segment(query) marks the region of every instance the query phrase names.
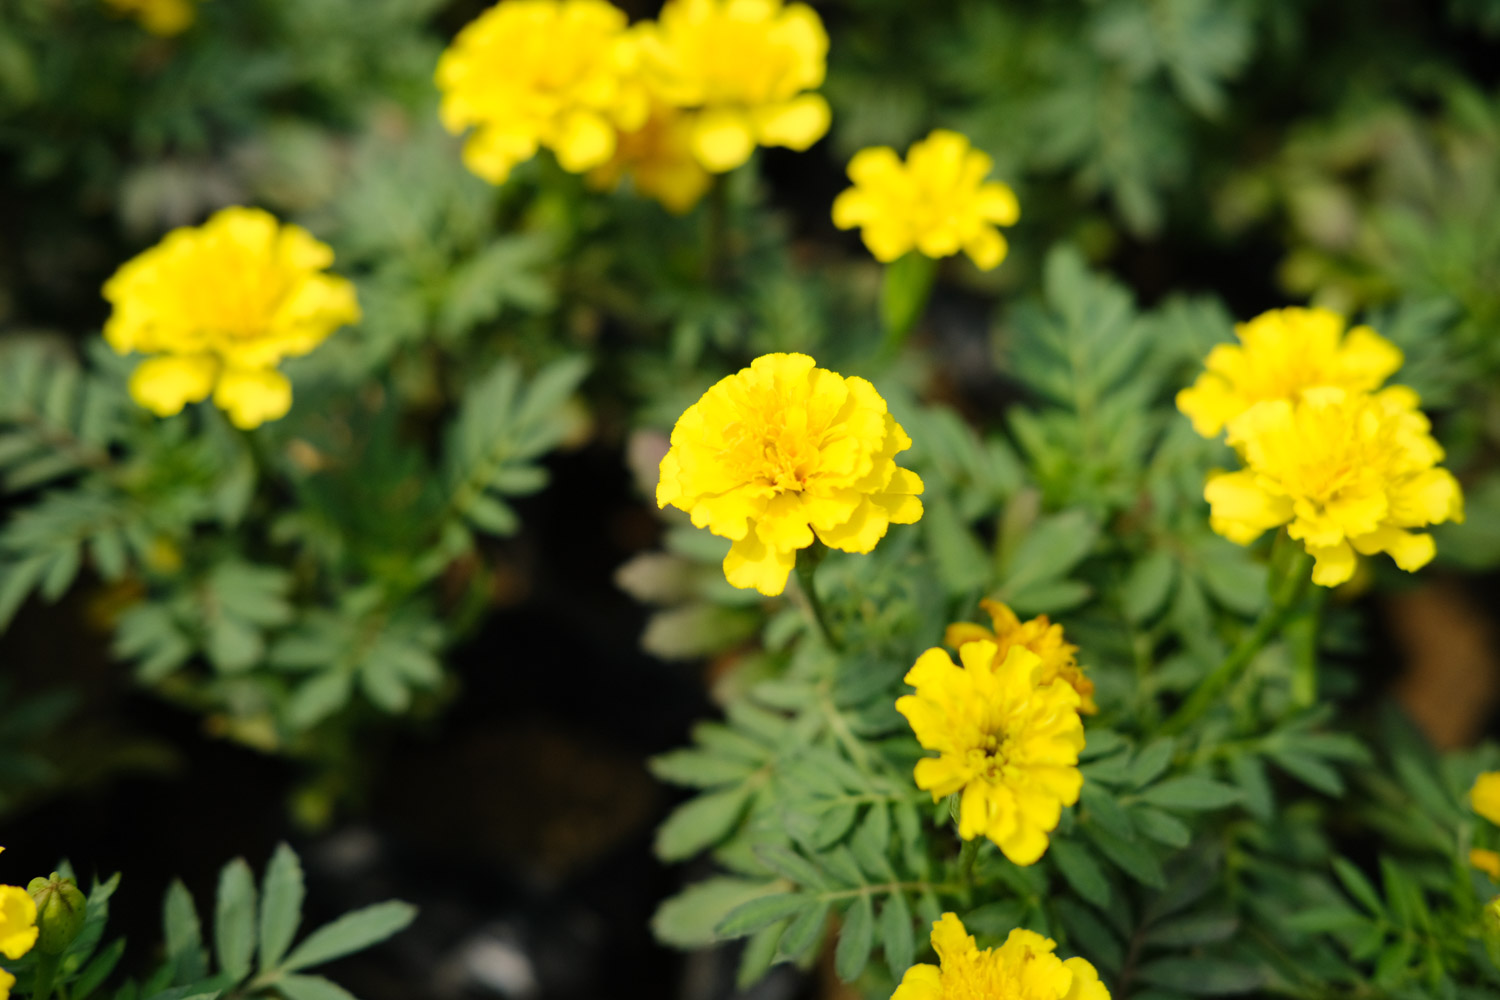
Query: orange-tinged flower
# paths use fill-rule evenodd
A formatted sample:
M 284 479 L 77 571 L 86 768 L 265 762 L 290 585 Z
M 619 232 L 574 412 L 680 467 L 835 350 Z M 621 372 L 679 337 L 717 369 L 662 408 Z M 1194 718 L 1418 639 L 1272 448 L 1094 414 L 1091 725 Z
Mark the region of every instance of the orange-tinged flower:
M 996 644 L 996 653 L 992 666 L 999 666 L 1013 646 L 1020 646 L 1034 653 L 1041 659 L 1043 666 L 1040 683 L 1047 684 L 1060 678 L 1076 690 L 1080 698 L 1080 713 L 1096 714 L 1098 710 L 1093 697 L 1095 686 L 1076 661 L 1077 645 L 1066 642 L 1062 625 L 1051 623 L 1047 615 L 1040 615 L 1023 623 L 1009 607 L 998 601 L 983 599 L 979 604 L 991 617 L 992 627 L 966 622 L 951 624 L 945 632 L 943 644 L 956 650 L 971 642 L 986 640 Z

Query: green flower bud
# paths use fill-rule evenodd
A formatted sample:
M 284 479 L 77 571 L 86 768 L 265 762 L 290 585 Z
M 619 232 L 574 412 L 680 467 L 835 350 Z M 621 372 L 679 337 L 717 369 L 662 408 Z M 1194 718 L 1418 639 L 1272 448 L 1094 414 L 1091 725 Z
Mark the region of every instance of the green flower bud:
M 86 898 L 72 878 L 64 878 L 55 872 L 48 878 L 34 878 L 26 887 L 37 908 L 37 923 L 40 933 L 35 947 L 44 955 L 61 955 L 77 936 L 82 928 L 86 911 Z

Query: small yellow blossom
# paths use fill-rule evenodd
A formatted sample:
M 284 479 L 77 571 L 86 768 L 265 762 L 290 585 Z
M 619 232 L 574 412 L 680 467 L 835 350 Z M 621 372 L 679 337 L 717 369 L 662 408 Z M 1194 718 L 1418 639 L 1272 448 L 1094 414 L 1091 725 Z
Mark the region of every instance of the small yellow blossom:
M 628 175 L 638 193 L 654 198 L 670 211 L 681 215 L 692 209 L 711 185 L 711 176 L 698 161 L 692 151 L 693 126 L 690 117 L 667 105 L 655 104 L 647 121 L 636 131 L 619 133 L 613 158 L 589 174 L 589 182 L 599 189 L 613 189 Z
M 1485 873 L 1493 880 L 1500 881 L 1500 853 L 1493 850 L 1474 848 L 1469 851 L 1469 862 L 1471 866 Z
M 16 981 L 15 977 L 4 969 L 0 969 L 0 1000 L 9 1000 L 10 992 Z
M 931 941 L 941 965 L 917 964 L 907 969 L 891 1000 L 1109 1000 L 1110 995 L 1091 963 L 1081 958 L 1060 959 L 1055 953 L 1056 942 L 1030 930 L 1014 928 L 1003 945 L 981 950 L 955 913 L 948 912 L 932 925 Z
M 959 834 L 965 840 L 985 835 L 1016 865 L 1032 865 L 1048 847 L 1048 834 L 1059 822 L 1062 806 L 1076 803 L 1083 780 L 1076 761 L 1085 744 L 1077 691 L 1068 684 L 1042 684 L 1044 664 L 1034 652 L 1015 644 L 996 666 L 997 644 L 986 639 L 963 643 L 959 650 L 961 669 L 942 648 L 925 651 L 904 679 L 917 693 L 899 698 L 895 708 L 908 719 L 920 745 L 941 755 L 919 761 L 914 771 L 917 787 L 931 792 L 935 801 L 960 791 Z
M 176 414 L 188 403 L 212 397 L 236 426 L 247 429 L 284 416 L 291 406 L 291 383 L 276 367 L 285 357 L 307 355 L 338 327 L 361 318 L 353 285 L 344 278 L 322 273 L 333 261 L 333 251 L 296 225 L 280 225 L 274 217 L 259 209 L 234 207 L 221 210 L 200 227 L 182 227 L 168 234 L 160 243 L 124 264 L 104 286 L 103 293 L 114 309 L 104 328 L 105 338 L 117 352 L 153 355 L 136 368 L 130 381 L 131 396 L 141 405 L 162 417 Z
M 1294 401 L 1304 389 L 1333 385 L 1357 392 L 1372 392 L 1403 364 L 1403 355 L 1396 346 L 1365 325 L 1344 332 L 1345 320 L 1336 313 L 1320 308 L 1287 308 L 1270 311 L 1235 327 L 1240 343 L 1215 345 L 1205 361 L 1206 370 L 1192 386 L 1177 393 L 1177 407 L 1192 420 L 1195 431 L 1205 437 L 1216 437 L 1226 424 L 1258 402 L 1277 399 Z
M 1470 792 L 1470 800 L 1472 807 L 1477 814 L 1492 823 L 1500 825 L 1500 771 L 1482 772 L 1476 780 Z
M 823 84 L 829 40 L 820 19 L 810 6 L 800 3 L 783 4 L 781 0 L 667 0 L 656 22 L 638 27 L 644 76 L 652 91 L 664 102 L 690 112 L 691 150 L 705 169 L 719 174 L 746 163 L 757 144 L 805 150 L 826 133 L 832 116 L 825 98 L 811 91 Z
M 1433 559 L 1436 550 L 1431 535 L 1409 530 L 1463 517 L 1461 489 L 1452 474 L 1436 465 L 1444 456 L 1410 390 L 1395 386 L 1372 396 L 1331 386 L 1305 390 L 1296 402 L 1279 399 L 1258 403 L 1229 423 L 1228 442 L 1241 452 L 1246 468 L 1211 478 L 1205 489 L 1213 529 L 1238 544 L 1248 544 L 1264 531 L 1286 524 L 1290 537 L 1301 540 L 1316 560 L 1312 581 L 1330 587 L 1347 581 L 1354 573 L 1357 553 L 1368 555 L 1386 551 L 1403 570 L 1414 571 Z
M 11 960 L 19 959 L 29 951 L 36 942 L 39 932 L 36 922 L 37 914 L 36 904 L 26 890 L 18 886 L 0 885 L 0 954 Z
M 839 194 L 833 205 L 833 222 L 841 229 L 860 227 L 864 243 L 879 262 L 892 262 L 914 248 L 927 257 L 939 258 L 965 251 L 980 269 L 990 270 L 1002 263 L 1009 245 L 996 227 L 1013 225 L 1019 218 L 1019 205 L 1013 191 L 1003 183 L 985 180 L 994 164 L 988 155 L 972 148 L 967 138 L 953 131 L 937 130 L 910 148 L 905 164 L 889 146 L 862 149 L 849 164 L 848 174 L 855 186 Z
M 174 36 L 186 30 L 195 19 L 195 0 L 103 0 L 108 6 L 121 15 L 132 16 L 150 33 L 164 37 Z
M 920 477 L 895 465 L 895 456 L 912 444 L 871 382 L 815 367 L 814 359 L 802 354 L 769 354 L 756 359 L 750 367 L 722 379 L 681 415 L 671 435 L 671 448 L 661 462 L 657 498 L 659 508 L 670 504 L 690 513 L 694 524 L 735 542 L 722 563 L 731 585 L 780 595 L 800 549 L 810 546 L 816 537 L 830 547 L 857 553 L 870 552 L 892 524 L 912 524 L 922 516 Z
M 455 134 L 474 128 L 463 149 L 464 162 L 475 174 L 492 183 L 504 183 L 515 165 L 532 157 L 541 146 L 551 149 L 564 169 L 579 174 L 606 163 L 615 151 L 617 130 L 634 130 L 644 122 L 649 108 L 646 90 L 636 79 L 636 49 L 624 12 L 603 0 L 502 0 L 464 28 L 440 58 L 435 77 L 442 94 L 440 116 L 446 128 Z
M 991 616 L 992 627 L 966 622 L 950 624 L 945 632 L 943 644 L 957 651 L 970 642 L 985 640 L 995 643 L 997 648 L 992 667 L 1002 663 L 1012 645 L 1028 649 L 1042 659 L 1043 667 L 1040 683 L 1048 684 L 1059 678 L 1076 689 L 1080 698 L 1080 713 L 1092 715 L 1098 712 L 1093 696 L 1095 688 L 1077 662 L 1076 655 L 1079 647 L 1065 641 L 1062 625 L 1051 623 L 1047 615 L 1041 615 L 1023 623 L 1009 607 L 998 601 L 982 599 L 979 606 Z

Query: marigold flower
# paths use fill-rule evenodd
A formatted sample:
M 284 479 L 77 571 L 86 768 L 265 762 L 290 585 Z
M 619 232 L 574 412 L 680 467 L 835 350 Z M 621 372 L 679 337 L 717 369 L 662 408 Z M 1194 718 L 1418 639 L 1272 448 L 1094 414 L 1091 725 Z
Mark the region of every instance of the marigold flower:
M 194 0 L 103 0 L 107 5 L 119 14 L 133 17 L 150 33 L 164 37 L 174 36 L 186 30 L 194 22 L 196 10 Z
M 826 133 L 832 115 L 823 96 L 807 92 L 821 86 L 825 76 L 828 38 L 818 14 L 801 2 L 783 5 L 782 0 L 668 0 L 655 23 L 644 23 L 637 29 L 645 78 L 654 93 L 668 104 L 691 111 L 691 149 L 704 168 L 719 174 L 745 163 L 757 144 L 805 150 Z
M 996 226 L 1013 224 L 1019 219 L 1019 205 L 1013 191 L 1003 183 L 985 180 L 994 163 L 988 155 L 972 148 L 967 138 L 953 131 L 938 130 L 911 146 L 905 164 L 889 146 L 863 149 L 849 163 L 848 174 L 855 186 L 841 193 L 833 204 L 833 221 L 841 230 L 859 227 L 867 248 L 881 262 L 892 262 L 914 248 L 933 259 L 966 251 L 978 267 L 988 271 L 1002 263 L 1009 245 Z
M 1211 478 L 1205 489 L 1213 529 L 1236 543 L 1247 544 L 1266 530 L 1287 524 L 1290 537 L 1301 540 L 1316 560 L 1312 580 L 1329 587 L 1348 581 L 1355 569 L 1356 555 L 1387 552 L 1403 570 L 1414 571 L 1433 559 L 1436 550 L 1431 535 L 1408 530 L 1463 517 L 1461 489 L 1451 473 L 1436 466 L 1443 456 L 1412 391 L 1396 386 L 1372 396 L 1335 387 L 1307 389 L 1295 403 L 1279 399 L 1258 403 L 1230 423 L 1228 440 L 1244 457 L 1246 469 Z
M 504 182 L 515 165 L 532 157 L 543 146 L 552 150 L 565 170 L 580 174 L 604 163 L 614 154 L 617 129 L 639 129 L 648 112 L 648 97 L 635 72 L 636 48 L 624 12 L 602 0 L 503 0 L 462 29 L 437 63 L 436 82 L 442 93 L 440 116 L 446 128 L 454 134 L 475 127 L 463 150 L 464 163 L 477 175 L 495 184 Z
M 981 950 L 955 913 L 948 912 L 932 925 L 931 941 L 941 965 L 917 964 L 907 969 L 891 1000 L 978 1000 L 982 997 L 1009 1000 L 1109 1000 L 1110 995 L 1092 964 L 1082 958 L 1061 959 L 1055 954 L 1056 942 L 1030 930 L 1014 928 L 1003 945 Z
M 1011 647 L 1018 646 L 1028 649 L 1042 659 L 1043 667 L 1040 683 L 1047 684 L 1059 678 L 1076 689 L 1080 698 L 1080 713 L 1095 715 L 1098 710 L 1093 698 L 1094 684 L 1086 676 L 1076 660 L 1077 646 L 1065 641 L 1062 625 L 1050 623 L 1048 615 L 1041 615 L 1023 623 L 1009 607 L 998 601 L 983 599 L 979 604 L 991 617 L 992 627 L 988 628 L 980 624 L 965 622 L 950 624 L 945 632 L 943 644 L 956 650 L 973 641 L 991 641 L 997 647 L 992 667 L 1002 663 Z
M 681 215 L 692 209 L 711 185 L 711 176 L 698 161 L 692 151 L 693 124 L 690 118 L 671 106 L 656 104 L 646 122 L 637 131 L 619 133 L 614 153 L 610 160 L 590 173 L 588 179 L 593 186 L 603 189 L 615 188 L 627 174 L 638 193 L 654 198 L 670 211 Z
M 1048 833 L 1058 825 L 1062 806 L 1076 803 L 1084 780 L 1076 764 L 1085 742 L 1079 711 L 1080 696 L 1069 684 L 1043 684 L 1043 660 L 1028 649 L 1014 644 L 997 666 L 997 645 L 989 640 L 975 640 L 959 647 L 960 669 L 943 649 L 933 648 L 922 654 L 904 679 L 917 693 L 899 698 L 895 708 L 908 719 L 920 745 L 941 755 L 919 761 L 915 769 L 916 786 L 932 793 L 934 801 L 960 791 L 959 834 L 965 840 L 987 835 L 1014 864 L 1029 865 L 1038 860 L 1048 847 Z
M 671 435 L 671 448 L 661 462 L 657 498 L 659 508 L 670 504 L 690 513 L 694 524 L 735 542 L 722 563 L 729 583 L 770 595 L 781 594 L 799 549 L 810 546 L 816 537 L 830 547 L 857 553 L 870 552 L 892 524 L 914 523 L 922 516 L 920 477 L 895 465 L 894 457 L 912 444 L 871 382 L 815 367 L 814 359 L 802 354 L 769 354 L 756 359 L 750 367 L 722 379 L 681 415 Z
M 297 225 L 280 225 L 274 217 L 260 209 L 233 207 L 219 211 L 201 227 L 182 227 L 168 234 L 160 243 L 124 264 L 104 286 L 103 295 L 114 307 L 103 336 L 117 352 L 157 355 L 142 362 L 131 375 L 130 392 L 136 402 L 160 416 L 176 415 L 186 403 L 202 401 L 210 395 L 236 426 L 247 429 L 284 416 L 291 406 L 291 382 L 275 368 L 284 358 L 310 353 L 338 327 L 361 318 L 353 286 L 347 279 L 322 273 L 333 261 L 333 251 Z
M 1500 771 L 1482 772 L 1475 781 L 1469 794 L 1472 807 L 1477 814 L 1492 823 L 1500 825 Z
M 1470 850 L 1468 858 L 1471 866 L 1483 872 L 1493 880 L 1500 881 L 1500 853 L 1493 850 L 1475 848 Z
M 30 951 L 37 939 L 40 930 L 36 927 L 37 909 L 34 901 L 24 888 L 0 884 L 0 954 L 11 960 L 18 959 Z
M 1305 389 L 1321 386 L 1338 386 L 1354 392 L 1374 391 L 1404 362 L 1401 350 L 1367 326 L 1357 326 L 1344 333 L 1345 320 L 1334 312 L 1319 308 L 1288 308 L 1269 311 L 1235 328 L 1240 344 L 1215 345 L 1205 361 L 1206 369 L 1192 386 L 1177 393 L 1177 407 L 1192 420 L 1195 431 L 1205 437 L 1214 437 L 1232 420 L 1258 402 L 1275 399 L 1294 400 Z

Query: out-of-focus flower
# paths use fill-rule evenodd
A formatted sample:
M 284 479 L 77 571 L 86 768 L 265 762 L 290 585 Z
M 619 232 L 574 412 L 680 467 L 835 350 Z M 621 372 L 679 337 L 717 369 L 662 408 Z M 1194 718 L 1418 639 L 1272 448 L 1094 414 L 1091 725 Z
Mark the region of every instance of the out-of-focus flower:
M 443 95 L 439 113 L 446 128 L 455 134 L 473 128 L 463 150 L 464 161 L 474 173 L 492 183 L 503 183 L 515 165 L 534 156 L 540 146 L 551 149 L 564 169 L 579 174 L 606 163 L 615 151 L 617 131 L 637 130 L 647 118 L 648 96 L 636 75 L 636 49 L 624 12 L 603 0 L 502 0 L 460 31 L 438 62 L 435 79 Z
M 19 959 L 31 949 L 37 940 L 39 929 L 36 924 L 37 912 L 36 904 L 24 888 L 10 885 L 0 885 L 0 954 L 11 960 Z
M 1500 881 L 1500 852 L 1488 849 L 1474 848 L 1469 851 L 1469 862 L 1471 866 L 1485 873 L 1493 880 Z
M 628 176 L 638 193 L 654 198 L 670 211 L 681 215 L 692 209 L 711 185 L 711 176 L 698 161 L 692 150 L 693 123 L 690 118 L 672 107 L 657 103 L 640 129 L 618 134 L 614 153 L 610 160 L 588 174 L 590 183 L 599 188 L 612 189 Z
M 994 164 L 990 156 L 972 148 L 967 137 L 949 130 L 937 130 L 912 146 L 904 163 L 890 146 L 862 149 L 849 164 L 848 174 L 855 186 L 841 193 L 833 204 L 833 221 L 840 229 L 860 228 L 863 241 L 879 262 L 892 262 L 914 248 L 927 257 L 939 258 L 965 251 L 980 269 L 990 270 L 1002 263 L 1009 245 L 996 226 L 1013 224 L 1019 219 L 1019 205 L 1013 191 L 1003 183 L 985 180 Z
M 1476 779 L 1469 794 L 1472 807 L 1477 814 L 1492 823 L 1500 825 L 1500 771 L 1482 772 Z
M 641 66 L 649 87 L 662 101 L 690 112 L 690 148 L 704 168 L 717 174 L 743 165 L 758 144 L 805 150 L 827 132 L 831 115 L 824 97 L 811 91 L 823 84 L 829 40 L 819 16 L 803 3 L 782 4 L 781 0 L 667 0 L 656 22 L 639 25 Z
M 1098 710 L 1093 698 L 1095 688 L 1075 659 L 1079 647 L 1065 640 L 1062 625 L 1049 622 L 1048 616 L 1040 615 L 1023 623 L 1009 607 L 998 601 L 983 599 L 979 605 L 991 616 L 992 628 L 969 622 L 954 623 L 946 629 L 943 644 L 958 651 L 969 642 L 989 641 L 995 644 L 996 651 L 992 666 L 998 667 L 1013 646 L 1020 646 L 1034 653 L 1041 659 L 1043 666 L 1040 683 L 1047 684 L 1059 678 L 1076 689 L 1080 698 L 1080 711 L 1084 714 L 1096 714 Z
M 1333 311 L 1317 308 L 1274 309 L 1235 327 L 1240 344 L 1219 344 L 1209 352 L 1204 371 L 1193 385 L 1177 393 L 1177 407 L 1191 419 L 1195 430 L 1205 438 L 1218 435 L 1226 424 L 1258 402 L 1277 399 L 1294 401 L 1304 389 L 1335 385 L 1354 392 L 1372 392 L 1403 364 L 1401 350 L 1367 326 L 1358 326 L 1344 332 L 1345 320 Z
M 1416 571 L 1436 555 L 1432 536 L 1410 530 L 1464 517 L 1460 486 L 1448 470 L 1436 467 L 1444 452 L 1431 435 L 1414 392 L 1395 386 L 1372 396 L 1331 386 L 1305 390 L 1297 401 L 1278 399 L 1258 403 L 1229 423 L 1228 441 L 1243 455 L 1246 468 L 1212 478 L 1205 487 L 1213 529 L 1236 543 L 1247 544 L 1266 530 L 1287 524 L 1290 537 L 1301 540 L 1316 561 L 1311 579 L 1322 586 L 1336 586 L 1353 576 L 1357 553 L 1368 555 L 1386 551 L 1403 570 Z
M 996 643 L 979 639 L 960 646 L 961 669 L 942 648 L 925 651 L 904 679 L 916 692 L 898 699 L 896 709 L 908 719 L 920 745 L 941 755 L 920 760 L 914 769 L 917 787 L 931 792 L 935 801 L 960 791 L 959 833 L 963 840 L 985 835 L 1013 862 L 1025 866 L 1036 862 L 1048 848 L 1048 835 L 1059 823 L 1062 806 L 1076 803 L 1084 780 L 1076 764 L 1085 743 L 1077 692 L 1069 684 L 1041 683 L 1044 666 L 1038 655 L 1016 644 L 996 666 Z
M 1032 931 L 1016 927 L 998 948 L 980 949 L 956 914 L 949 912 L 934 923 L 930 939 L 941 965 L 917 964 L 907 969 L 891 1000 L 1079 1000 L 1109 1000 L 1110 995 L 1091 963 L 1079 957 L 1063 960 L 1055 954 L 1056 942 Z
M 750 367 L 722 379 L 681 415 L 671 435 L 671 448 L 661 462 L 657 496 L 658 506 L 672 505 L 690 513 L 694 524 L 735 542 L 723 562 L 729 583 L 770 595 L 781 594 L 799 549 L 812 545 L 815 537 L 830 547 L 857 553 L 870 552 L 891 525 L 913 523 L 922 516 L 920 477 L 895 465 L 895 456 L 912 444 L 871 382 L 815 367 L 813 358 L 800 354 L 769 354 L 756 359 Z
M 276 367 L 285 358 L 310 353 L 338 327 L 361 318 L 353 286 L 347 279 L 322 272 L 333 262 L 333 251 L 297 225 L 280 225 L 274 217 L 260 209 L 233 207 L 219 211 L 201 227 L 182 227 L 168 234 L 160 243 L 124 264 L 104 286 L 103 295 L 114 307 L 103 333 L 116 352 L 155 355 L 138 365 L 129 383 L 132 398 L 161 417 L 176 414 L 188 403 L 212 397 L 236 426 L 247 429 L 284 416 L 291 406 L 291 383 Z
M 104 0 L 105 4 L 119 14 L 133 17 L 150 33 L 164 37 L 174 36 L 186 30 L 194 22 L 196 11 L 195 0 Z

